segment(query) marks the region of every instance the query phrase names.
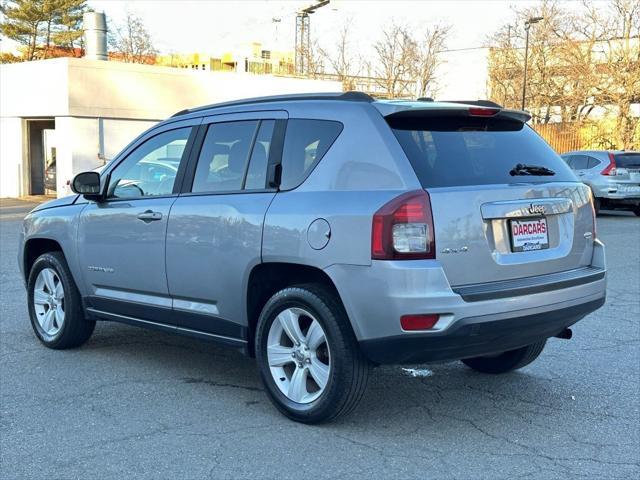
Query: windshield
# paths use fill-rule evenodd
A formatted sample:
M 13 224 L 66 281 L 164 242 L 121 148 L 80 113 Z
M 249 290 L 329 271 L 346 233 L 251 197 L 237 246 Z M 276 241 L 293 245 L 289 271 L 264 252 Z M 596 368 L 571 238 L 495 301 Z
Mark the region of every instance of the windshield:
M 535 131 L 519 122 L 490 118 L 465 117 L 451 118 L 397 118 L 388 120 L 395 135 L 413 166 L 423 187 L 440 187 L 531 182 L 548 182 L 575 181 L 576 177 L 565 163 L 555 152 Z M 526 175 L 513 175 L 514 170 Z M 518 169 L 519 163 L 524 169 Z

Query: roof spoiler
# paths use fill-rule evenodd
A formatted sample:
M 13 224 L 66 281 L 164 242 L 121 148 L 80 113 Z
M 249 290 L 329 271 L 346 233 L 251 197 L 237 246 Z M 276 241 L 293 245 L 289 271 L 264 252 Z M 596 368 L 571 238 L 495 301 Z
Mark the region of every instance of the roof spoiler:
M 479 112 L 475 114 L 473 104 L 470 109 L 460 108 L 448 108 L 446 107 L 440 108 L 433 106 L 422 108 L 409 108 L 395 111 L 384 116 L 388 119 L 401 119 L 437 117 L 477 117 L 506 119 L 523 123 L 527 122 L 531 119 L 531 115 L 527 112 L 518 110 L 504 109 L 498 107 L 481 105 L 476 108 Z M 486 110 L 495 110 L 495 113 L 491 112 Z

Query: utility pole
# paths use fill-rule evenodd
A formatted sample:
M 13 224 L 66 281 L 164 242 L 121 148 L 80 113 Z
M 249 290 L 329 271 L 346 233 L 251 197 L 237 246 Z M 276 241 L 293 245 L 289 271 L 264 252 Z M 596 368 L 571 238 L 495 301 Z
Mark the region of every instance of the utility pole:
M 295 59 L 295 72 L 300 75 L 307 73 L 309 69 L 308 60 L 308 56 L 310 48 L 310 20 L 309 15 L 314 13 L 318 9 L 329 4 L 331 0 L 324 0 L 300 10 L 296 15 Z
M 521 109 L 524 110 L 525 108 L 526 92 L 527 77 L 528 67 L 528 58 L 529 36 L 530 26 L 543 20 L 545 17 L 530 17 L 525 23 L 525 29 L 526 33 L 525 38 L 525 45 L 524 68 L 524 72 L 522 92 L 522 98 Z

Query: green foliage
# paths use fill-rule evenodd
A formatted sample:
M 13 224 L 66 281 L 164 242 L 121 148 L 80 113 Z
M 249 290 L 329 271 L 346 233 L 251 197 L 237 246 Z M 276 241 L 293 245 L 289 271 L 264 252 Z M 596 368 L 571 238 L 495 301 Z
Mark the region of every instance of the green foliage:
M 88 8 L 85 0 L 13 0 L 2 5 L 2 12 L 4 18 L 0 27 L 3 35 L 24 45 L 24 60 L 31 60 L 56 56 L 55 47 L 62 47 L 72 49 L 78 46 L 78 42 L 82 37 L 82 15 Z

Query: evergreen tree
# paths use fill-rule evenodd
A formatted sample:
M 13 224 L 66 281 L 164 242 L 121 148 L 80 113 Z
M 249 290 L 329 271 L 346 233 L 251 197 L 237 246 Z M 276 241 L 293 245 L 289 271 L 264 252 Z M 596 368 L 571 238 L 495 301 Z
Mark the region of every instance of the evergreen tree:
M 0 7 L 4 18 L 1 25 L 1 31 L 3 35 L 25 46 L 24 55 L 24 60 L 32 60 L 40 58 L 47 58 L 52 55 L 52 45 L 74 48 L 76 43 L 82 36 L 82 15 L 87 9 L 86 0 L 14 0 L 5 3 Z
M 57 0 L 60 4 L 60 13 L 57 30 L 53 37 L 53 41 L 55 45 L 68 48 L 74 51 L 75 48 L 82 48 L 83 44 L 83 31 L 82 26 L 83 14 L 87 11 L 86 0 Z

